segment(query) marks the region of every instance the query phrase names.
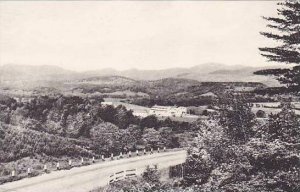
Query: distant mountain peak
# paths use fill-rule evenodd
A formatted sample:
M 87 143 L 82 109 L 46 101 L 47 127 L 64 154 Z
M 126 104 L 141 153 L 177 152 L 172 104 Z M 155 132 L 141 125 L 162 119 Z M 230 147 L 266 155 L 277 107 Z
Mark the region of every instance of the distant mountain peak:
M 240 65 L 228 65 L 221 63 L 212 62 L 210 63 L 205 63 L 193 66 L 193 67 L 180 68 L 180 67 L 157 70 L 143 70 L 134 68 L 126 70 L 118 70 L 111 68 L 82 72 L 75 72 L 52 65 L 43 65 L 39 66 L 33 65 L 25 65 L 9 64 L 0 66 L 0 73 L 1 81 L 21 81 L 25 80 L 32 81 L 56 81 L 67 80 L 68 82 L 84 80 L 92 80 L 101 81 L 105 80 L 100 78 L 97 80 L 97 77 L 101 77 L 105 76 L 109 80 L 108 76 L 112 76 L 111 81 L 115 81 L 119 78 L 119 82 L 123 82 L 127 77 L 126 82 L 137 80 L 149 81 L 150 80 L 156 80 L 172 78 L 176 78 L 194 80 L 201 82 L 218 82 L 222 81 L 229 82 L 240 81 L 245 82 L 278 82 L 270 77 L 258 77 L 252 73 L 258 70 L 274 67 L 273 66 L 267 67 L 255 67 Z

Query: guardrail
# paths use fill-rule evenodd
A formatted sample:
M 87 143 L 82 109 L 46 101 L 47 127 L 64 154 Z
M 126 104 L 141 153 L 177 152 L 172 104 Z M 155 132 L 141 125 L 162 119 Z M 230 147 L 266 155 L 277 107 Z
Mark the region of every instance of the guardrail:
M 130 169 L 128 170 L 120 171 L 115 173 L 111 175 L 110 174 L 109 184 L 110 184 L 116 181 L 122 180 L 127 178 L 136 177 L 137 175 L 137 169 Z
M 182 149 L 180 148 L 168 149 L 167 150 L 166 147 L 162 148 L 163 149 L 158 148 L 155 150 L 151 147 L 150 151 L 146 151 L 146 149 L 141 150 L 137 150 L 134 152 L 128 151 L 127 153 L 123 153 L 121 152 L 118 156 L 114 156 L 113 152 L 109 157 L 105 157 L 104 155 L 100 155 L 98 159 L 94 157 L 90 158 L 85 158 L 81 157 L 79 161 L 78 160 L 70 159 L 66 161 L 60 161 L 45 163 L 45 164 L 41 166 L 41 168 L 37 170 L 32 167 L 25 167 L 26 171 L 22 170 L 12 169 L 10 175 L 2 177 L 0 177 L 0 184 L 2 184 L 8 182 L 19 180 L 28 177 L 33 177 L 39 175 L 43 173 L 49 173 L 53 171 L 66 170 L 70 169 L 74 167 L 79 167 L 96 163 L 107 161 L 111 161 L 120 159 L 124 158 L 128 158 L 152 154 L 157 153 L 164 152 L 177 151 Z

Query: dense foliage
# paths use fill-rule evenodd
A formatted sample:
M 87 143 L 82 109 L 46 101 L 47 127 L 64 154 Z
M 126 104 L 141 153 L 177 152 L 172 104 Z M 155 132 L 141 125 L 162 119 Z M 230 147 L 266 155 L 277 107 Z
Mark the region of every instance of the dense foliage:
M 250 109 L 250 105 L 246 103 L 240 95 L 229 95 L 219 100 L 219 107 L 220 111 L 219 116 L 212 116 L 207 120 L 200 120 L 193 124 L 193 130 L 197 133 L 194 142 L 191 146 L 188 157 L 179 174 L 184 179 L 175 181 L 173 180 L 164 181 L 158 180 L 157 175 L 148 176 L 154 172 L 147 170 L 145 175 L 152 179 L 145 180 L 145 178 L 117 182 L 104 189 L 95 191 L 169 191 L 198 191 L 204 192 L 237 191 L 250 192 L 255 191 L 268 192 L 272 191 L 283 192 L 294 192 L 300 190 L 300 158 L 299 154 L 300 146 L 300 119 L 291 108 L 290 103 L 282 103 L 282 109 L 279 113 L 269 115 L 266 121 L 256 121 L 255 116 Z
M 69 156 L 70 157 L 110 155 L 110 153 L 118 154 L 121 152 L 126 152 L 138 149 L 164 147 L 171 148 L 180 146 L 177 134 L 181 133 L 189 129 L 189 123 L 172 122 L 169 118 L 162 122 L 151 116 L 140 119 L 132 115 L 132 111 L 129 111 L 123 106 L 114 107 L 109 105 L 105 106 L 100 104 L 101 100 L 95 101 L 87 98 L 83 98 L 75 96 L 40 96 L 25 102 L 20 102 L 8 97 L 1 97 L 0 104 L 1 109 L 0 114 L 0 162 L 8 162 L 27 157 L 33 157 L 37 155 L 45 155 L 55 157 Z
M 251 110 L 251 108 L 250 104 L 246 102 L 244 98 L 240 95 L 235 95 L 227 94 L 225 99 L 220 99 L 224 101 L 222 103 L 221 101 L 219 105 L 220 109 L 220 119 L 219 121 L 228 137 L 233 141 L 238 142 L 246 142 L 253 134 L 252 126 L 253 127 L 255 123 L 255 116 Z
M 203 122 L 198 122 L 197 127 L 199 128 L 198 137 L 186 163 L 187 169 L 196 170 L 201 170 L 201 174 L 187 174 L 184 179 L 184 185 L 190 186 L 197 184 L 202 191 L 285 191 L 298 191 L 300 188 L 300 166 L 299 162 L 300 160 L 299 153 L 300 141 L 299 126 L 300 120 L 291 109 L 289 105 L 284 105 L 282 111 L 275 115 L 271 115 L 266 123 L 259 126 L 254 124 L 246 127 L 242 124 L 248 121 L 239 121 L 240 125 L 232 124 L 225 124 L 219 120 Z M 239 114 L 232 115 L 224 114 L 223 118 L 230 122 L 237 115 L 247 114 L 246 103 L 244 107 L 240 107 L 239 110 L 234 112 Z M 248 134 L 247 137 L 239 133 L 246 133 L 251 131 L 245 131 L 245 128 L 254 131 L 255 134 Z M 235 109 L 234 105 L 239 106 L 239 102 L 233 102 L 229 110 Z M 230 129 L 227 127 L 235 127 Z

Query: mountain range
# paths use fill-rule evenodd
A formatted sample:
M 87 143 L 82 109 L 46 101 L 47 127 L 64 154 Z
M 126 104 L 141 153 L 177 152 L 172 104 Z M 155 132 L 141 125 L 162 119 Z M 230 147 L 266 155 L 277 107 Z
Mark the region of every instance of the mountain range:
M 46 65 L 42 66 L 24 65 L 6 65 L 0 66 L 0 84 L 22 83 L 23 84 L 27 82 L 29 83 L 46 82 L 88 82 L 90 81 L 96 83 L 101 80 L 102 82 L 104 77 L 112 76 L 120 78 L 123 77 L 128 79 L 144 81 L 157 80 L 167 78 L 179 78 L 196 80 L 200 82 L 260 82 L 270 86 L 277 86 L 278 82 L 270 76 L 266 76 L 254 75 L 253 72 L 264 69 L 273 68 L 280 68 L 280 66 L 260 67 L 253 67 L 238 65 L 230 66 L 218 63 L 207 63 L 199 65 L 191 67 L 173 68 L 158 70 L 145 70 L 135 69 L 123 70 L 107 69 L 79 72 L 64 69 L 58 66 Z M 113 78 L 106 78 L 105 81 L 109 81 Z

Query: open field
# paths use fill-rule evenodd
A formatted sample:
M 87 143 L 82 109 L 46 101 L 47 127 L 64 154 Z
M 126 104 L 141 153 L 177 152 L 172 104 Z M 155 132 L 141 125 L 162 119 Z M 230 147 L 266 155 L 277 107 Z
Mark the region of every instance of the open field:
M 252 107 L 252 111 L 255 113 L 260 110 L 264 111 L 268 115 L 272 113 L 273 114 L 279 113 L 282 109 L 280 106 L 280 102 L 263 102 L 261 103 L 252 103 L 255 105 Z M 297 115 L 300 115 L 300 106 L 299 102 L 291 102 L 293 109 Z

